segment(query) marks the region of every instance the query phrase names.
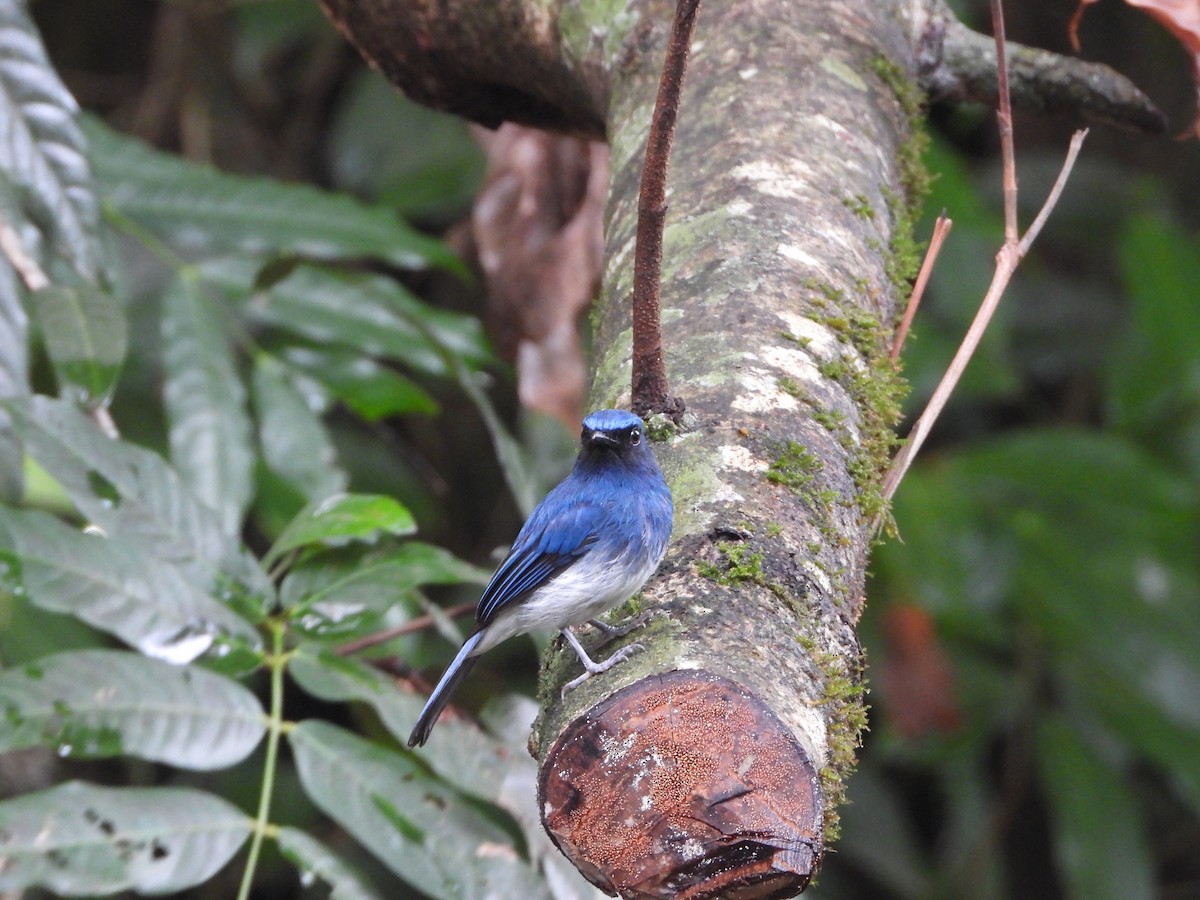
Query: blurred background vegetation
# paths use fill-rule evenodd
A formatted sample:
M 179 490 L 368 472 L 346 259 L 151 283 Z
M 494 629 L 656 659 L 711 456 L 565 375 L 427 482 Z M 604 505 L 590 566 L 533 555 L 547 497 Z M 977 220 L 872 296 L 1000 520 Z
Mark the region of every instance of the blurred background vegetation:
M 839 842 L 811 894 L 828 898 L 1200 899 L 1200 239 L 1200 150 L 1196 144 L 1094 127 L 1062 201 L 1013 283 L 989 336 L 894 505 L 899 536 L 877 550 L 862 631 L 870 662 L 872 717 Z M 61 78 L 86 110 L 164 150 L 235 173 L 269 176 L 344 191 L 396 210 L 425 232 L 442 235 L 468 213 L 485 164 L 464 123 L 408 104 L 364 64 L 309 0 L 37 0 L 31 7 Z M 409 360 L 405 373 L 333 365 L 319 329 L 285 339 L 267 331 L 260 349 L 287 362 L 287 378 L 257 375 L 258 402 L 298 397 L 326 426 L 315 431 L 353 490 L 393 494 L 414 512 L 422 537 L 486 567 L 521 522 L 479 408 L 444 364 Z M 1002 235 L 999 170 L 993 114 L 980 106 L 932 108 L 929 167 L 936 177 L 922 234 L 943 207 L 955 222 L 905 355 L 910 417 L 920 410 L 983 294 Z M 122 243 L 131 353 L 114 396 L 113 415 L 128 439 L 167 452 L 168 427 L 161 403 L 160 296 L 170 271 L 131 227 Z M 1111 0 L 1088 11 L 1081 34 L 1085 54 L 1130 75 L 1167 113 L 1177 134 L 1192 120 L 1195 96 L 1186 55 L 1158 25 Z M 475 372 L 484 373 L 501 416 L 522 435 L 538 481 L 549 485 L 569 462 L 572 434 L 518 412 L 512 378 L 465 317 L 433 321 Z M 104 640 L 75 621 L 8 602 L 0 642 L 5 666 Z M 1025 223 L 1053 181 L 1075 122 L 1017 114 L 1016 131 Z M 303 503 L 306 472 L 286 472 L 287 448 L 257 472 L 248 539 L 262 550 Z M 1071 0 L 1006 2 L 1009 38 L 1066 53 Z M 406 288 L 440 310 L 482 316 L 479 283 L 436 269 L 402 275 Z M 525 646 L 496 650 L 460 699 L 469 705 L 502 687 L 529 691 L 536 661 Z M 277 803 L 288 822 L 319 822 L 285 767 Z M 275 858 L 255 897 L 298 896 L 294 871 Z M 221 792 L 252 808 L 257 792 L 256 768 L 225 772 Z M 405 646 L 406 661 L 419 669 L 445 657 L 447 646 L 433 636 Z M 968 24 L 987 31 L 987 2 L 964 0 L 954 5 Z M 230 882 L 219 880 L 188 896 L 231 897 Z M 255 365 L 255 348 L 240 346 L 235 366 Z M 471 600 L 471 590 L 448 589 L 445 602 Z M 40 360 L 34 383 L 49 384 L 48 363 Z M 331 708 L 320 712 L 339 721 L 355 713 Z

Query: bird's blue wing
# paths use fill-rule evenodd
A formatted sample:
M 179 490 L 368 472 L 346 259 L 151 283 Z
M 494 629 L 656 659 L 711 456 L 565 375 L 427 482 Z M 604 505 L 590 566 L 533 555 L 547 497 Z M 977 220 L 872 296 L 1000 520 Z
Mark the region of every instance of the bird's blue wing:
M 487 625 L 502 608 L 527 596 L 583 556 L 597 539 L 604 512 L 598 505 L 577 502 L 565 505 L 556 503 L 553 491 L 534 512 L 523 528 L 509 554 L 493 576 L 480 599 L 476 614 L 478 628 Z

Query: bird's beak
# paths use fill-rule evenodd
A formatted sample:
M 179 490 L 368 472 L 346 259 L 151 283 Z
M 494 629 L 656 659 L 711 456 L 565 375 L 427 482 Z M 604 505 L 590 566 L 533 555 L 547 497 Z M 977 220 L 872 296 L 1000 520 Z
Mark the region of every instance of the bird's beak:
M 590 446 L 599 448 L 600 447 L 617 448 L 619 445 L 619 441 L 607 433 L 600 431 L 589 431 L 585 437 L 585 442 Z

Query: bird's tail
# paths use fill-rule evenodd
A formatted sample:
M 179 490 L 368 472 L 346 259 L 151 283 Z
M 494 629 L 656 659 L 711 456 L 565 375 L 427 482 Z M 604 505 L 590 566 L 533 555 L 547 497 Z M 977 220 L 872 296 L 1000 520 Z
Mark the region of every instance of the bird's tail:
M 426 743 L 441 711 L 446 705 L 457 688 L 471 670 L 478 659 L 473 654 L 482 636 L 480 632 L 469 637 L 445 671 L 426 703 L 407 742 L 409 747 L 421 746 Z

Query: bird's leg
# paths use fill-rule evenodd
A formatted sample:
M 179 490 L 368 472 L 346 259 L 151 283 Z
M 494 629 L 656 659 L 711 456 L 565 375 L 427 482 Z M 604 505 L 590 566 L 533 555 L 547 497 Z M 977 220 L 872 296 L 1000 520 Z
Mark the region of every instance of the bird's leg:
M 573 633 L 569 628 L 564 628 L 560 631 L 576 653 L 585 670 L 583 674 L 564 685 L 561 692 L 562 696 L 577 687 L 593 675 L 605 672 L 638 650 L 644 649 L 642 645 L 637 643 L 630 644 L 618 650 L 602 663 L 597 663 L 592 660 Z
M 589 619 L 588 623 L 601 632 L 606 638 L 597 646 L 602 646 L 614 639 L 625 636 L 643 624 L 645 619 L 642 615 L 623 625 L 611 625 L 596 619 Z

